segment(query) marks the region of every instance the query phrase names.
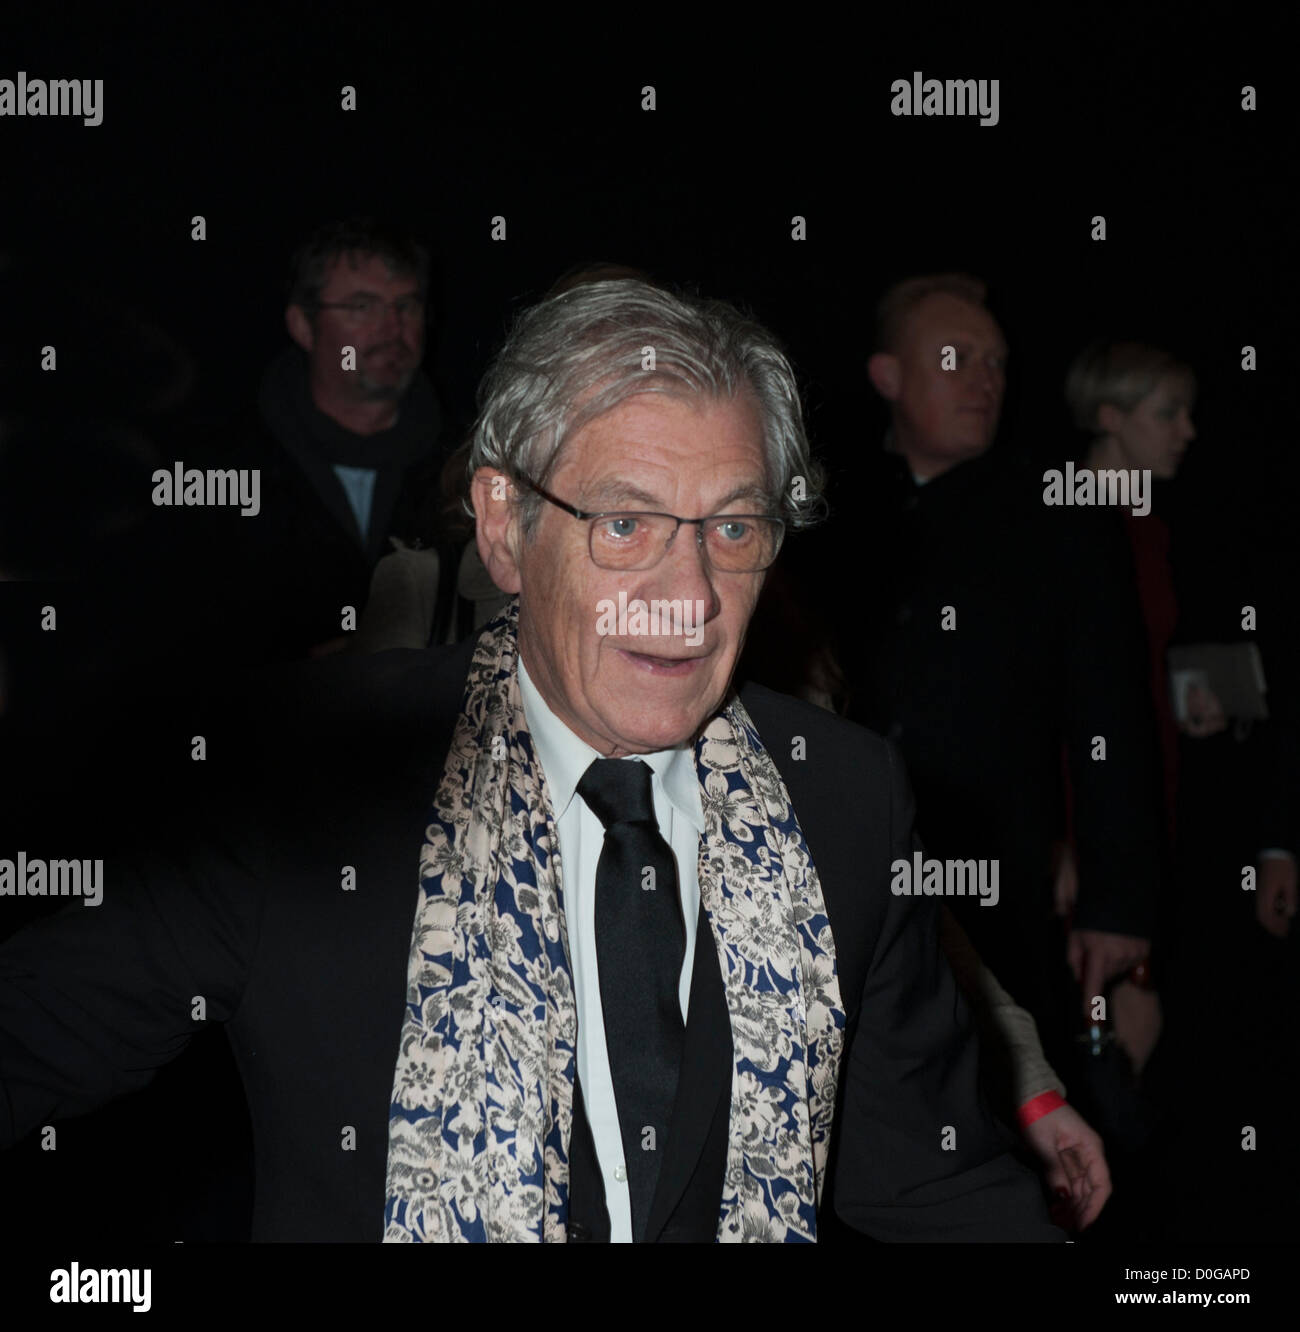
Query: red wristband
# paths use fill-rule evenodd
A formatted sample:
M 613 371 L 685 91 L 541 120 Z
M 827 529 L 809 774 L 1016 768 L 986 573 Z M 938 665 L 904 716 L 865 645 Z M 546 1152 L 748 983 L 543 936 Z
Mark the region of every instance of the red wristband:
M 1049 1090 L 1033 1098 L 1022 1105 L 1016 1113 L 1020 1128 L 1026 1128 L 1040 1118 L 1066 1104 L 1065 1099 L 1054 1090 Z

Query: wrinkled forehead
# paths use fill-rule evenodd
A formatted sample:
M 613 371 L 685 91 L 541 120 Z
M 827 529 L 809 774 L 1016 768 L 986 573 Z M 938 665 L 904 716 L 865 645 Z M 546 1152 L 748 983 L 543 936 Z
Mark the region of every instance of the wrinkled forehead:
M 671 411 L 688 433 L 697 433 L 701 440 L 716 438 L 720 422 L 728 435 L 754 439 L 761 452 L 764 441 L 764 424 L 760 400 L 748 385 L 738 385 L 734 392 L 717 393 L 684 383 L 678 376 L 643 375 L 639 384 L 629 391 L 627 385 L 605 382 L 577 395 L 565 416 L 566 426 L 562 433 L 566 446 L 580 436 L 598 431 L 608 439 L 627 440 L 634 448 L 638 434 L 659 421 L 665 411 Z
M 679 384 L 665 383 L 660 390 L 645 390 L 627 395 L 608 407 L 589 397 L 583 405 L 588 413 L 599 406 L 604 408 L 590 415 L 579 414 L 555 458 L 550 474 L 562 473 L 607 499 L 616 493 L 635 499 L 637 488 L 632 476 L 667 461 L 683 472 L 704 468 L 725 490 L 734 487 L 765 494 L 769 468 L 760 403 L 752 392 L 743 387 L 735 395 L 692 391 Z

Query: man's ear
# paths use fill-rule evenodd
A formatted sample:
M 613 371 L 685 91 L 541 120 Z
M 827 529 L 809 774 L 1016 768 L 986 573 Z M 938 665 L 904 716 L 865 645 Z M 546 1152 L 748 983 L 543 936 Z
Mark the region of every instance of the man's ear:
M 522 589 L 517 553 L 520 536 L 517 505 L 511 499 L 512 483 L 504 473 L 495 468 L 485 467 L 476 470 L 471 483 L 471 498 L 476 517 L 476 539 L 480 558 L 495 583 L 504 593 L 515 594 Z
M 901 386 L 901 362 L 899 357 L 893 353 L 877 352 L 870 357 L 867 363 L 868 376 L 872 384 L 880 395 L 888 401 L 893 402 L 899 397 Z
M 286 326 L 292 340 L 307 353 L 311 353 L 314 343 L 314 333 L 311 321 L 306 311 L 299 305 L 290 303 L 285 312 Z
M 1116 435 L 1121 431 L 1126 419 L 1126 414 L 1113 404 L 1103 403 L 1098 407 L 1096 419 L 1099 432 L 1105 435 Z

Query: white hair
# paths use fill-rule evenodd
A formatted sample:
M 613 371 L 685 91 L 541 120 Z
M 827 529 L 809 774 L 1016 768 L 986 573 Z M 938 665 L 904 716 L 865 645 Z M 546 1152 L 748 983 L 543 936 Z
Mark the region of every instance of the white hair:
M 819 522 L 825 508 L 823 468 L 811 457 L 794 371 L 777 341 L 765 328 L 725 302 L 678 295 L 639 279 L 619 279 L 584 283 L 522 311 L 479 388 L 479 414 L 472 431 L 467 467 L 470 476 L 485 466 L 544 485 L 568 439 L 588 423 L 638 393 L 658 392 L 680 397 L 726 399 L 749 393 L 759 409 L 774 514 L 796 529 Z M 524 535 L 531 534 L 542 500 L 527 489 L 519 498 Z

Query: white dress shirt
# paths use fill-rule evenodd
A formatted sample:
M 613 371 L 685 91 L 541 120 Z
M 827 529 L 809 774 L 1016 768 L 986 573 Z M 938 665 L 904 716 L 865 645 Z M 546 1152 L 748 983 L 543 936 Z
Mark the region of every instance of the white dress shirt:
M 596 872 L 605 837 L 604 826 L 575 790 L 591 763 L 603 756 L 573 733 L 549 708 L 527 673 L 521 653 L 518 676 L 525 718 L 553 805 L 559 845 L 562 889 L 577 1010 L 577 1066 L 609 1212 L 612 1242 L 632 1242 L 630 1195 L 604 1030 L 594 926 Z M 685 953 L 679 984 L 679 1000 L 684 1023 L 687 1017 L 699 902 L 698 873 L 699 840 L 705 826 L 693 747 L 628 757 L 628 761 L 644 760 L 651 768 L 655 817 L 675 859 L 685 933 Z

